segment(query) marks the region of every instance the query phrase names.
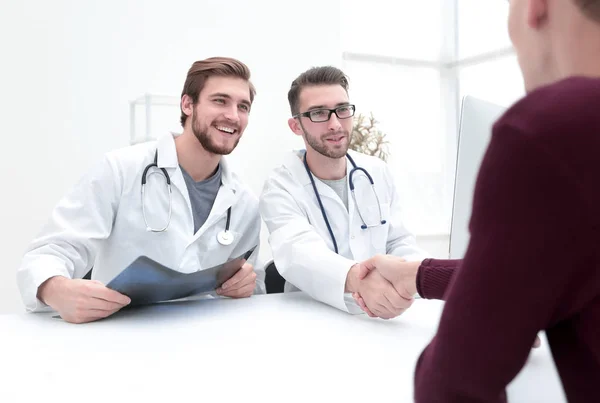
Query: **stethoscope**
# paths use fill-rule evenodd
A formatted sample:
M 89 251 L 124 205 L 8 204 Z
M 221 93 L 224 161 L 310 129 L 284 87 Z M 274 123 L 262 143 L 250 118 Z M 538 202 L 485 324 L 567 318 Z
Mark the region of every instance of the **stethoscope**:
M 350 162 L 353 168 L 351 170 L 348 176 L 349 185 L 357 211 L 362 222 L 361 229 L 364 230 L 373 227 L 386 224 L 386 220 L 384 220 L 382 216 L 381 205 L 377 193 L 375 189 L 374 182 L 370 174 L 363 168 L 356 165 L 353 159 L 350 155 L 346 154 L 346 156 Z M 368 225 L 364 219 L 356 200 L 355 191 L 353 180 L 353 174 L 358 171 L 363 172 L 367 177 L 371 185 L 371 187 L 377 201 L 379 212 L 379 224 Z M 306 152 L 303 158 L 304 165 L 311 182 L 315 194 L 321 210 L 321 212 L 332 240 L 335 252 L 338 253 L 338 248 L 336 239 L 332 230 L 319 194 L 316 187 L 315 181 L 308 165 L 307 161 Z
M 148 171 L 154 167 L 158 168 L 157 161 L 158 152 L 156 150 L 153 163 L 148 164 L 144 169 L 141 180 L 141 199 L 143 218 L 146 225 L 146 230 L 150 232 L 163 232 L 167 230 L 171 222 L 172 210 L 172 193 L 170 176 L 165 168 L 159 168 L 165 178 L 169 196 L 169 211 L 167 223 L 163 228 L 152 228 L 148 223 L 145 210 L 145 188 L 147 177 L 153 174 L 159 174 L 159 171 Z M 227 217 L 225 229 L 217 234 L 217 240 L 222 245 L 230 245 L 234 240 L 234 234 L 230 231 L 231 205 L 227 211 Z

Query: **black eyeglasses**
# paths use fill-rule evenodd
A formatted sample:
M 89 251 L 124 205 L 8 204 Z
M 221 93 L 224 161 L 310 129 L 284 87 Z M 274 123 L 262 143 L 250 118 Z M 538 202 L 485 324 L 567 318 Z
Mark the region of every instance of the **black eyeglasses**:
M 302 116 L 307 117 L 313 122 L 324 122 L 328 121 L 333 113 L 335 113 L 338 119 L 346 119 L 354 116 L 355 110 L 355 105 L 349 105 L 343 105 L 333 109 L 316 109 L 301 113 L 293 116 L 295 118 Z

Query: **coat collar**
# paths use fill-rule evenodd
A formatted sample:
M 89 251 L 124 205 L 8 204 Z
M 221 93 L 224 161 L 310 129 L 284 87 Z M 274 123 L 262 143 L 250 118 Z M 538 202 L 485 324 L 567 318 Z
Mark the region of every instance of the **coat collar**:
M 295 150 L 288 153 L 284 159 L 283 166 L 289 171 L 296 181 L 303 186 L 310 185 L 311 181 L 307 171 L 306 170 L 303 159 L 306 152 L 306 150 L 302 149 L 300 150 Z M 352 164 L 347 160 L 346 173 L 347 177 L 353 168 Z M 355 153 L 348 149 L 348 153 L 356 160 Z M 317 178 L 313 173 L 313 177 L 317 180 Z
M 168 133 L 158 138 L 157 143 L 157 150 L 158 154 L 157 163 L 158 168 L 170 168 L 179 169 L 179 165 L 177 155 L 175 143 L 175 138 L 181 134 L 175 133 Z M 234 194 L 236 193 L 239 187 L 239 181 L 235 178 L 227 160 L 223 155 L 220 160 L 221 170 L 221 179 L 224 186 L 231 187 Z

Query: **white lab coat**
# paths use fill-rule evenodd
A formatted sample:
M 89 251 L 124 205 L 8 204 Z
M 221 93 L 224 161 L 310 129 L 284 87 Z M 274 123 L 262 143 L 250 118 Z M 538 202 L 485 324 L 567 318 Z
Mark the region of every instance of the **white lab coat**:
M 330 187 L 313 176 L 326 213 L 337 242 L 339 254 L 335 253 L 332 241 L 302 159 L 304 151 L 291 151 L 282 164 L 272 172 L 265 184 L 260 199 L 260 211 L 269 231 L 269 240 L 274 262 L 279 272 L 286 280 L 286 291 L 301 289 L 315 299 L 350 313 L 362 312 L 350 295 L 344 293 L 348 271 L 354 264 L 365 260 L 377 254 L 391 254 L 403 257 L 408 261 L 426 258 L 427 254 L 417 246 L 415 238 L 402 224 L 399 196 L 388 165 L 376 158 L 349 150 L 357 166 L 367 170 L 372 177 L 381 206 L 382 218 L 388 222 L 383 225 L 363 230 L 361 220 L 351 193 L 348 188 L 348 211 L 340 198 Z M 356 199 L 361 212 L 368 224 L 378 222 L 380 217 L 377 202 L 367 177 L 363 173 L 357 172 L 353 176 Z M 348 160 L 347 167 L 347 177 L 353 167 Z
M 36 298 L 38 287 L 50 277 L 60 275 L 70 278 L 81 278 L 93 267 L 92 278 L 106 284 L 140 255 L 147 256 L 175 270 L 188 273 L 208 268 L 240 255 L 259 243 L 259 236 L 261 225 L 257 198 L 228 167 L 227 162 L 222 158 L 222 183 L 211 211 L 204 225 L 195 233 L 189 194 L 178 162 L 173 134 L 167 134 L 156 141 L 135 145 L 110 152 L 84 176 L 56 206 L 47 225 L 29 246 L 17 271 L 17 283 L 27 311 L 48 310 L 46 305 Z M 141 178 L 145 167 L 153 161 L 158 148 L 158 166 L 166 169 L 170 176 L 172 185 L 172 215 L 170 225 L 165 232 L 148 232 L 144 222 L 141 203 Z M 163 174 L 147 176 L 145 205 L 148 222 L 152 228 L 163 228 L 168 218 L 169 196 Z M 232 205 L 230 229 L 235 237 L 233 244 L 224 246 L 217 242 L 217 234 L 225 229 L 227 210 Z M 258 246 L 248 261 L 257 269 L 257 293 L 264 293 L 264 276 L 256 262 L 259 251 Z

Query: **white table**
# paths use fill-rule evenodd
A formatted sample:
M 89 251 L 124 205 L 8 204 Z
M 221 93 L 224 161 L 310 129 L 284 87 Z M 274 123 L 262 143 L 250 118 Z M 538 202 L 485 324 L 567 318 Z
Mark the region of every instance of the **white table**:
M 33 402 L 55 401 L 84 403 L 93 402 L 204 402 L 208 401 L 309 402 L 412 402 L 414 363 L 435 332 L 442 306 L 440 301 L 418 300 L 404 315 L 389 321 L 368 318 L 364 315 L 352 316 L 312 300 L 303 293 L 288 293 L 256 296 L 241 300 L 220 299 L 171 303 L 131 309 L 106 320 L 83 325 L 73 325 L 45 314 L 0 315 L 0 402 L 20 401 Z M 542 347 L 532 352 L 526 367 L 509 387 L 509 402 L 565 402 L 564 396 L 544 336 Z

